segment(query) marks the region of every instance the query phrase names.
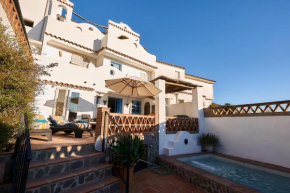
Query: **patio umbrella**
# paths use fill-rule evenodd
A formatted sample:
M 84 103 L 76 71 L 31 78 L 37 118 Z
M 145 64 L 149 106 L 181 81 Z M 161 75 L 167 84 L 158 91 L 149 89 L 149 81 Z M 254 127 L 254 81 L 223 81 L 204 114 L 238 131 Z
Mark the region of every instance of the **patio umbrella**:
M 106 82 L 106 87 L 111 89 L 120 94 L 130 96 L 131 98 L 136 97 L 151 97 L 156 95 L 160 93 L 162 91 L 159 89 L 153 84 L 149 82 L 143 81 L 137 79 L 131 78 L 126 78 L 128 77 L 124 78 L 123 78 L 108 80 L 104 81 Z

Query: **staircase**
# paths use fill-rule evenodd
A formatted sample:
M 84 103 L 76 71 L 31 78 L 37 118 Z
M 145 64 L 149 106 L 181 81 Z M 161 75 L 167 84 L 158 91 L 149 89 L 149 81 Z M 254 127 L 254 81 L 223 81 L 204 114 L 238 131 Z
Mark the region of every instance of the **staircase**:
M 54 193 L 67 192 L 72 193 L 105 192 L 112 193 L 120 191 L 120 180 L 112 175 L 112 166 L 105 162 L 105 154 L 98 152 L 94 149 L 94 144 L 86 144 L 84 145 L 79 145 L 59 147 L 48 149 L 38 150 L 32 151 L 32 162 L 31 160 L 30 165 L 26 187 L 26 193 Z

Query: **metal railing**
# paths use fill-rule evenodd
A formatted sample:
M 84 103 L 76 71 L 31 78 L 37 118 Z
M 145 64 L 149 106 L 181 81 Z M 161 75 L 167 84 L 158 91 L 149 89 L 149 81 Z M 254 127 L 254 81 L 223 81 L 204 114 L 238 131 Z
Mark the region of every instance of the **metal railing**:
M 26 188 L 26 183 L 28 174 L 29 166 L 32 157 L 31 154 L 31 147 L 29 133 L 27 116 L 26 115 L 21 118 L 20 129 L 20 133 L 18 137 L 17 138 L 15 148 L 12 159 L 12 170 L 11 168 L 12 175 L 11 173 L 12 179 L 12 187 L 13 193 L 24 193 Z

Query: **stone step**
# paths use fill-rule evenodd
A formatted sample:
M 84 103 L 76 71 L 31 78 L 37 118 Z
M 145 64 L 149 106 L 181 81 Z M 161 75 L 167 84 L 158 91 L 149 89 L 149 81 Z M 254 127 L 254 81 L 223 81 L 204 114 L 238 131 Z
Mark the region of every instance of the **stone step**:
M 120 180 L 117 178 L 113 176 L 111 176 L 103 179 L 91 182 L 84 185 L 78 186 L 80 187 L 73 188 L 69 190 L 62 192 L 65 193 L 99 193 L 103 192 L 110 193 L 115 193 L 119 191 L 120 189 Z
M 45 177 L 71 171 L 82 168 L 91 166 L 95 166 L 102 163 L 105 163 L 105 157 L 104 153 L 98 152 L 94 152 L 96 153 L 91 153 L 83 155 L 76 155 L 68 157 L 55 159 L 51 160 L 41 161 L 31 161 L 30 166 L 28 174 L 28 181 Z
M 79 186 L 84 185 L 90 182 L 99 180 L 108 177 L 112 176 L 112 166 L 106 163 L 102 163 L 95 166 L 93 166 L 82 168 L 75 170 L 62 173 L 53 175 L 46 177 L 33 180 L 29 181 L 27 181 L 26 188 L 26 193 L 36 193 L 34 192 L 43 193 L 49 193 L 60 192 L 74 188 Z
M 36 150 L 33 150 L 32 153 L 32 160 L 30 161 L 44 161 L 61 158 L 69 157 L 75 155 L 84 155 L 90 153 L 96 152 L 94 145 L 95 144 L 80 144 L 82 145 L 63 146 L 54 147 Z

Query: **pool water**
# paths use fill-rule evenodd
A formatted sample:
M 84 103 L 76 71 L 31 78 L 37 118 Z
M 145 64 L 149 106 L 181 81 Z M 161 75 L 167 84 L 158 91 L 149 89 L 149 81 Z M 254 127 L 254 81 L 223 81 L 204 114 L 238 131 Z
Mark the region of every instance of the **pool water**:
M 285 173 L 272 170 L 232 160 L 224 158 L 219 156 L 209 155 L 202 155 L 200 156 L 196 156 L 184 158 L 179 158 L 178 160 L 193 166 L 217 175 L 232 181 L 263 192 L 268 193 L 290 193 L 290 174 Z

